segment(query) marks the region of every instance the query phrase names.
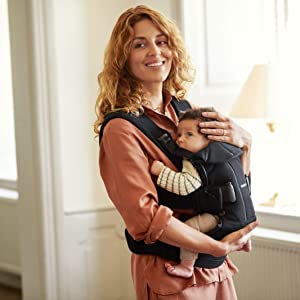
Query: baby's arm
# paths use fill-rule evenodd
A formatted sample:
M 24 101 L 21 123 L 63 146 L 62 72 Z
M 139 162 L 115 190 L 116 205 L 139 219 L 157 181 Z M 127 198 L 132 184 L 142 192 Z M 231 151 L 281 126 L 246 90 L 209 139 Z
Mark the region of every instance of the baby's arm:
M 173 193 L 180 195 L 187 195 L 193 192 L 201 186 L 201 180 L 199 174 L 189 161 L 183 161 L 183 168 L 182 172 L 176 172 L 167 167 L 162 163 L 158 161 L 154 161 L 151 167 L 151 174 L 158 176 L 157 183 L 159 186 Z

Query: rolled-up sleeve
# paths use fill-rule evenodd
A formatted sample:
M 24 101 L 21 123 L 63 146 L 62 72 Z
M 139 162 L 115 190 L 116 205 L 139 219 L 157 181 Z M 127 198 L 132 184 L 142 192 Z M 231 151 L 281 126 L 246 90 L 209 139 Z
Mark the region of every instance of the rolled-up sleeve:
M 149 162 L 153 160 L 149 156 L 147 146 L 142 142 L 146 137 L 141 138 L 141 134 L 132 124 L 125 120 L 121 119 L 114 119 L 109 122 L 104 129 L 104 134 L 100 146 L 100 153 L 99 157 L 100 173 L 106 187 L 109 197 L 120 213 L 130 234 L 137 240 L 143 240 L 147 243 L 154 243 L 161 235 L 169 223 L 173 212 L 167 207 L 158 205 L 158 201 L 156 189 L 149 170 Z

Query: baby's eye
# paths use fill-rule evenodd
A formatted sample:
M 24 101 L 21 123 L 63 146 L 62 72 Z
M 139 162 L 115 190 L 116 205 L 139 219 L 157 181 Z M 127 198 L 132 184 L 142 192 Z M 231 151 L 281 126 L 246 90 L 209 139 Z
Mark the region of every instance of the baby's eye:
M 193 136 L 193 133 L 191 132 L 187 132 L 187 136 L 189 137 Z

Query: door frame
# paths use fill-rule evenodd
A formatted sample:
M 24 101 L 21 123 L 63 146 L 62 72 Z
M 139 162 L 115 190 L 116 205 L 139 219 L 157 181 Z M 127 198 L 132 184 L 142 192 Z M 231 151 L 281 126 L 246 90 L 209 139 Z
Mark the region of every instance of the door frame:
M 47 300 L 58 299 L 65 299 L 63 271 L 64 267 L 63 252 L 63 207 L 60 190 L 59 151 L 55 145 L 56 136 L 57 132 L 51 119 L 55 107 L 52 102 L 55 91 L 55 81 L 50 78 L 54 71 L 51 62 L 51 46 L 48 41 L 51 18 L 51 1 L 28 0 L 30 1 L 8 0 L 8 8 L 10 35 L 15 124 L 16 150 L 17 158 L 19 203 L 19 230 L 23 299 L 43 299 Z

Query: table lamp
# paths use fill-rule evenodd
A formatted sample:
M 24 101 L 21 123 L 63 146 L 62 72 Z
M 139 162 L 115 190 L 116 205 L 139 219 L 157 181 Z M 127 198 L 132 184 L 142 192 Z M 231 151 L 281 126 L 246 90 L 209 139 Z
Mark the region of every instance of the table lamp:
M 274 114 L 275 105 L 273 100 L 275 99 L 274 95 L 275 83 L 275 79 L 274 75 L 271 71 L 270 65 L 266 64 L 262 64 L 254 66 L 242 88 L 240 93 L 236 101 L 233 106 L 232 110 L 230 114 L 232 117 L 241 118 L 257 118 L 266 119 L 266 123 L 270 131 L 273 132 L 275 131 L 276 124 L 273 118 Z M 272 98 L 272 106 L 270 101 Z
M 275 123 L 274 119 L 276 108 L 276 99 L 278 98 L 276 94 L 277 87 L 276 85 L 275 68 L 270 66 L 269 64 L 262 64 L 254 66 L 242 88 L 240 93 L 236 101 L 233 106 L 230 116 L 237 118 L 247 118 L 260 119 L 264 121 L 273 137 L 277 123 Z M 273 207 L 277 204 L 279 193 L 276 192 L 265 202 L 260 203 L 260 205 Z

